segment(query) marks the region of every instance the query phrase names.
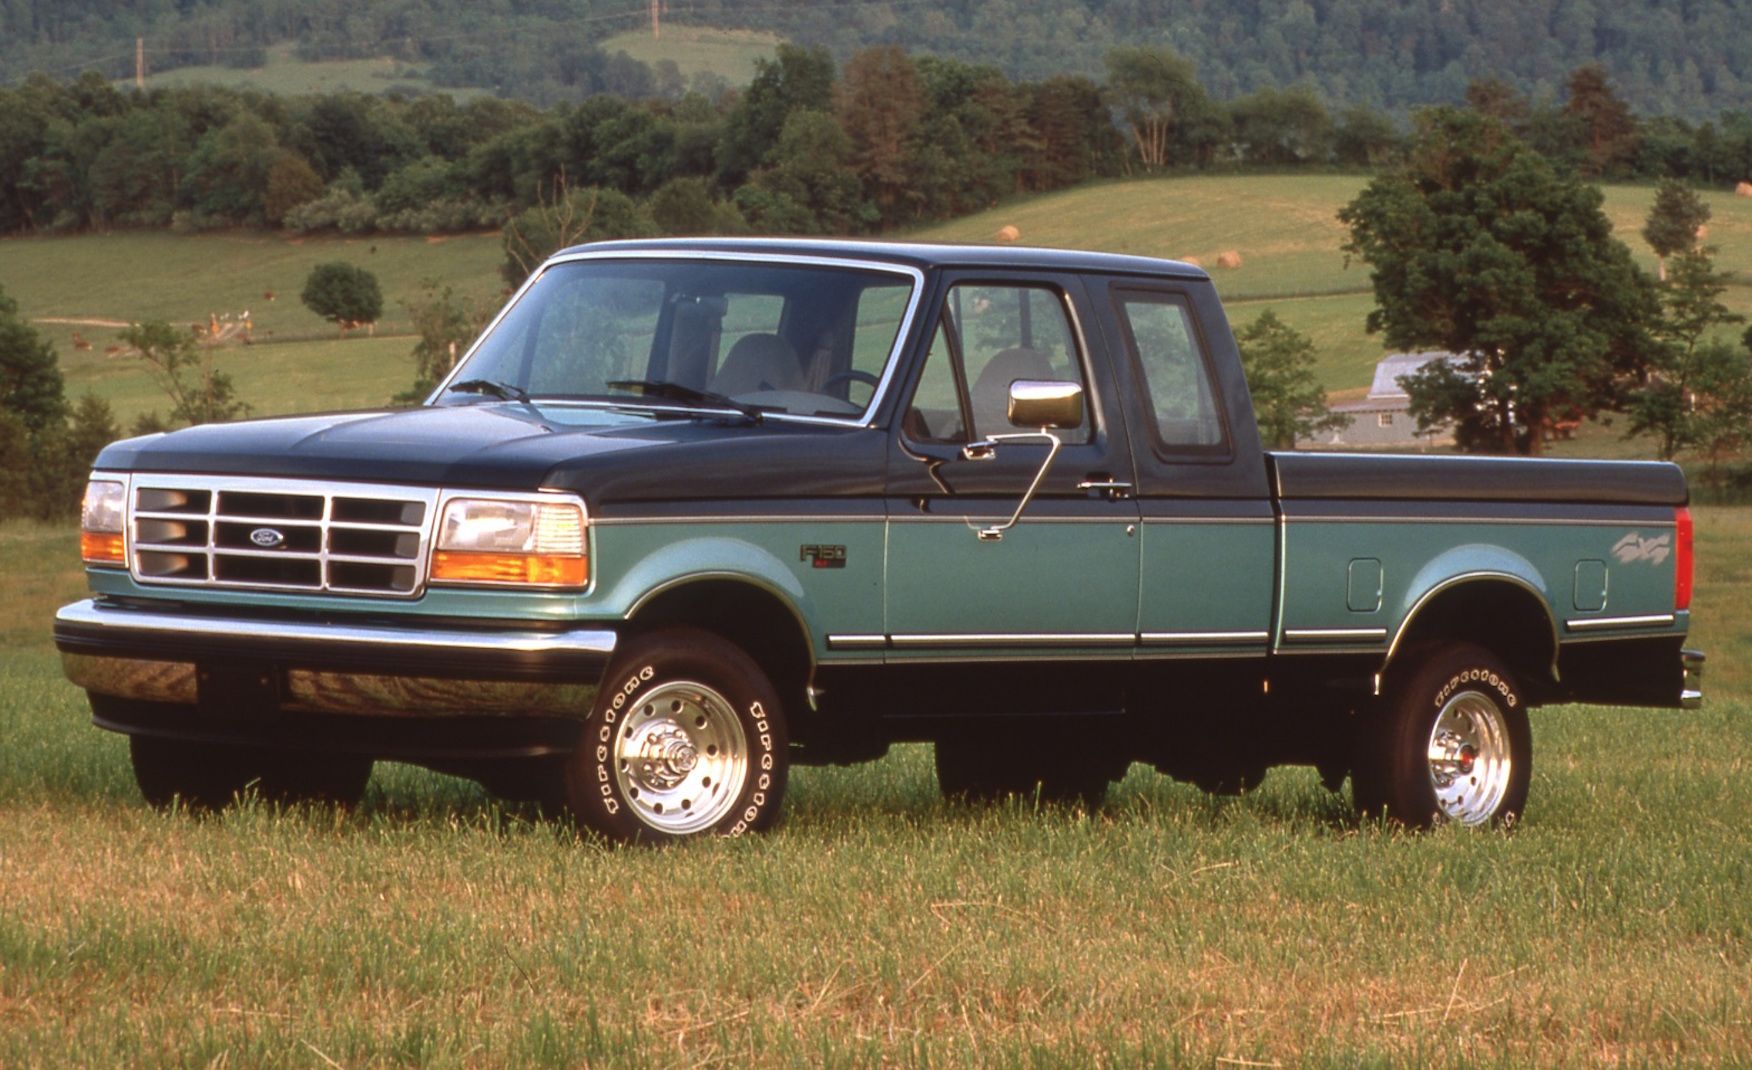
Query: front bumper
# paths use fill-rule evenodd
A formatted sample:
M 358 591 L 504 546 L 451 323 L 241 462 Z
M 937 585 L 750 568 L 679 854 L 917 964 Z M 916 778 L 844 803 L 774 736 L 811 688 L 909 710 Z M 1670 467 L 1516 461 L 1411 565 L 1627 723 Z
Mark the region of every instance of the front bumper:
M 279 733 L 291 722 L 313 729 L 333 720 L 300 714 L 401 720 L 416 736 L 430 719 L 543 718 L 577 722 L 589 712 L 618 637 L 612 629 L 513 630 L 454 625 L 215 614 L 196 610 L 151 608 L 87 599 L 61 608 L 53 630 L 67 678 L 93 695 L 150 704 L 158 711 L 147 725 L 129 719 L 125 704 L 93 702 L 101 725 L 123 731 L 212 736 L 248 736 L 271 721 Z

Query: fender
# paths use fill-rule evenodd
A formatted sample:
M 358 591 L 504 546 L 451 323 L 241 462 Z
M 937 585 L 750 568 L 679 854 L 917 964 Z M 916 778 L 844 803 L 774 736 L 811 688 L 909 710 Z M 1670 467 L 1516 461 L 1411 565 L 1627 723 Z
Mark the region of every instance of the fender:
M 600 598 L 604 607 L 628 620 L 653 599 L 666 592 L 697 581 L 725 579 L 747 583 L 775 596 L 792 615 L 809 648 L 812 663 L 816 654 L 811 637 L 812 601 L 790 567 L 765 549 L 751 543 L 724 536 L 709 536 L 681 540 L 658 548 L 632 564 Z
M 1552 659 L 1550 671 L 1553 680 L 1558 679 L 1557 660 L 1559 636 L 1546 581 L 1535 566 L 1524 557 L 1502 547 L 1488 544 L 1467 544 L 1444 552 L 1425 564 L 1406 587 L 1398 623 L 1376 678 L 1377 692 L 1381 677 L 1398 652 L 1404 638 L 1423 611 L 1442 595 L 1470 583 L 1497 582 L 1519 587 L 1536 598 L 1542 610 L 1551 639 Z

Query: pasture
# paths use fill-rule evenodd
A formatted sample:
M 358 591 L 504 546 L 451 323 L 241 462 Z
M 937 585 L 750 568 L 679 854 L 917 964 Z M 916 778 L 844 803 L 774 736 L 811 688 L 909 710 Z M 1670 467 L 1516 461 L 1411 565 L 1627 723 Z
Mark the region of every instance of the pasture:
M 453 286 L 463 298 L 490 309 L 503 299 L 498 235 L 326 237 L 243 232 L 183 236 L 160 231 L 0 240 L 0 284 L 56 345 L 72 397 L 89 390 L 111 401 L 125 427 L 141 413 L 166 405 L 139 363 L 104 355 L 120 323 L 152 317 L 185 324 L 250 311 L 257 345 L 223 347 L 215 359 L 259 415 L 381 405 L 413 379 L 406 306 L 427 279 Z M 1246 323 L 1268 308 L 1315 340 L 1321 383 L 1337 397 L 1359 396 L 1384 348 L 1363 326 L 1373 301 L 1366 267 L 1345 264 L 1336 212 L 1363 184 L 1358 176 L 1308 174 L 1180 177 L 1100 183 L 1025 200 L 897 237 L 930 240 L 991 241 L 1001 226 L 1016 225 L 1023 243 L 1200 259 L 1210 270 L 1235 322 Z M 339 338 L 334 327 L 303 308 L 297 296 L 315 263 L 343 259 L 377 273 L 386 305 L 375 338 Z M 1752 314 L 1752 199 L 1712 193 L 1710 235 L 1723 267 L 1739 273 L 1725 300 L 1741 313 Z M 1652 271 L 1655 260 L 1637 235 L 1653 195 L 1647 187 L 1606 187 L 1606 210 L 1641 262 Z M 1217 256 L 1230 248 L 1243 254 L 1240 269 L 1217 268 Z M 77 332 L 92 348 L 75 347 Z
M 926 747 L 904 747 L 871 766 L 798 771 L 783 825 L 770 837 L 660 851 L 607 849 L 493 803 L 470 783 L 380 764 L 363 807 L 351 813 L 247 804 L 212 818 L 149 810 L 134 793 L 123 740 L 89 727 L 82 696 L 62 680 L 47 635 L 54 607 L 82 590 L 71 531 L 31 525 L 0 526 L 0 972 L 0 1065 L 185 1066 L 1358 1066 L 1746 1065 L 1752 1033 L 1752 509 L 1699 508 L 1695 641 L 1710 652 L 1707 708 L 1693 713 L 1564 707 L 1536 712 L 1533 800 L 1517 832 L 1407 836 L 1363 826 L 1304 769 L 1275 770 L 1255 793 L 1219 800 L 1137 766 L 1098 813 L 956 806 L 938 800 Z
M 291 96 L 349 91 L 370 94 L 398 92 L 414 95 L 424 93 L 447 93 L 460 101 L 492 93 L 482 88 L 438 87 L 429 80 L 423 68 L 387 56 L 355 59 L 305 60 L 298 57 L 294 44 L 286 43 L 267 47 L 261 67 L 237 67 L 221 65 L 193 65 L 147 74 L 148 89 L 211 85 Z

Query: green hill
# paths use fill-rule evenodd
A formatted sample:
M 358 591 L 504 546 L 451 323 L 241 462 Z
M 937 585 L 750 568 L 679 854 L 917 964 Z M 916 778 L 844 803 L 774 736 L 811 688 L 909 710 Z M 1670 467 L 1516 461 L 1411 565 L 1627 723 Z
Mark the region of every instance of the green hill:
M 242 396 L 264 414 L 379 404 L 412 380 L 405 303 L 431 278 L 484 307 L 501 301 L 498 238 L 489 234 L 447 238 L 296 238 L 264 233 L 179 235 L 142 233 L 0 240 L 0 284 L 57 345 L 71 395 L 89 389 L 112 401 L 124 421 L 165 404 L 145 371 L 133 362 L 103 355 L 117 329 L 102 324 L 156 317 L 184 324 L 250 311 L 257 345 L 224 349 L 219 363 L 236 377 Z M 1360 392 L 1368 383 L 1383 346 L 1362 327 L 1373 300 L 1366 266 L 1346 265 L 1336 212 L 1366 181 L 1354 175 L 1254 176 L 1145 179 L 1104 183 L 1014 202 L 990 211 L 904 235 L 923 240 L 994 241 L 1000 227 L 1015 226 L 1023 244 L 1094 249 L 1198 260 L 1211 272 L 1235 322 L 1246 322 L 1268 308 L 1316 341 L 1322 383 L 1333 393 Z M 336 339 L 334 328 L 304 308 L 297 297 L 311 266 L 339 258 L 376 272 L 385 291 L 385 318 L 375 338 Z M 1752 199 L 1712 194 L 1709 240 L 1739 280 L 1726 297 L 1733 308 L 1752 316 Z M 1653 271 L 1655 260 L 1637 234 L 1653 195 L 1648 187 L 1608 187 L 1606 211 L 1641 263 Z M 1242 266 L 1220 268 L 1220 255 L 1238 252 Z M 75 331 L 92 345 L 75 348 Z
M 1329 391 L 1359 391 L 1367 385 L 1383 349 L 1379 339 L 1366 334 L 1362 323 L 1374 302 L 1367 265 L 1347 264 L 1342 249 L 1345 233 L 1335 214 L 1368 181 L 1364 177 L 1339 175 L 1247 175 L 1179 177 L 1100 183 L 1017 202 L 916 232 L 919 239 L 992 242 L 1005 225 L 1018 228 L 1019 243 L 1195 259 L 1210 271 L 1234 322 L 1246 322 L 1267 308 L 1314 338 L 1319 351 L 1321 380 Z M 1719 248 L 1718 264 L 1738 275 L 1725 300 L 1736 310 L 1752 316 L 1752 200 L 1723 193 L 1704 193 L 1713 213 L 1707 241 Z M 1654 272 L 1657 261 L 1638 234 L 1653 198 L 1652 187 L 1613 186 L 1605 189 L 1605 209 L 1618 234 L 1647 269 Z M 1225 269 L 1218 264 L 1225 251 L 1238 252 L 1242 266 Z

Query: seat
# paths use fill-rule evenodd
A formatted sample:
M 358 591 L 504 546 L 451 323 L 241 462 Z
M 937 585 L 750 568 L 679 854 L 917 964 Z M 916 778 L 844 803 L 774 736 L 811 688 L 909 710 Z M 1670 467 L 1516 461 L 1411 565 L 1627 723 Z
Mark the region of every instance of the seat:
M 790 344 L 776 334 L 758 332 L 744 335 L 731 348 L 714 377 L 712 388 L 715 392 L 733 397 L 765 391 L 797 390 L 801 388 L 802 378 L 797 356 Z
M 1050 380 L 1055 378 L 1049 359 L 1037 350 L 1024 347 L 1012 347 L 996 353 L 979 373 L 971 389 L 971 401 L 976 433 L 983 436 L 1017 430 L 1007 417 L 1010 385 L 1017 380 Z

